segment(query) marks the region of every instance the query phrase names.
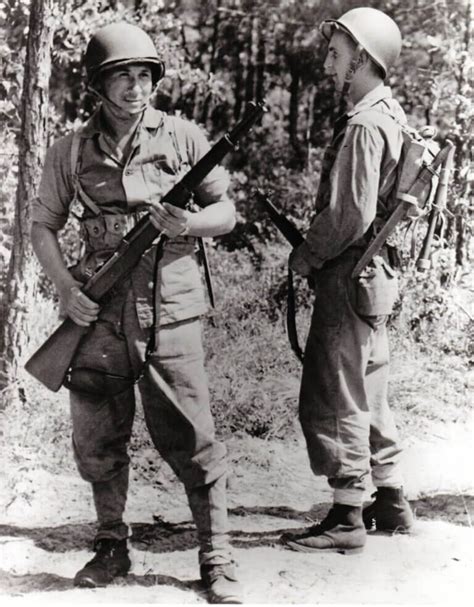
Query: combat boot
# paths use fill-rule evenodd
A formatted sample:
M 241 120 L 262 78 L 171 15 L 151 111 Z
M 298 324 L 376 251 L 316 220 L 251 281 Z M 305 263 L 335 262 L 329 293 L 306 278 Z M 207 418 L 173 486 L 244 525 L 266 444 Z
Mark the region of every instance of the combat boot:
M 341 504 L 334 504 L 323 521 L 302 533 L 286 533 L 281 538 L 281 542 L 292 550 L 303 552 L 337 552 L 343 554 L 354 554 L 362 552 L 366 539 L 366 531 L 362 517 L 362 507 L 357 507 Z
M 363 519 L 366 529 L 370 530 L 375 528 L 380 531 L 404 533 L 408 533 L 413 524 L 413 515 L 408 501 L 404 496 L 402 488 L 380 487 L 373 496 L 376 500 L 363 509 Z
M 96 555 L 75 575 L 74 582 L 75 586 L 91 588 L 107 586 L 116 577 L 126 575 L 130 569 L 131 563 L 128 555 L 127 540 L 103 539 L 97 542 L 94 548 Z
M 204 586 L 207 592 L 209 602 L 215 604 L 243 604 L 243 591 L 241 586 L 237 579 L 233 563 L 225 564 L 205 564 L 200 566 L 201 578 Z

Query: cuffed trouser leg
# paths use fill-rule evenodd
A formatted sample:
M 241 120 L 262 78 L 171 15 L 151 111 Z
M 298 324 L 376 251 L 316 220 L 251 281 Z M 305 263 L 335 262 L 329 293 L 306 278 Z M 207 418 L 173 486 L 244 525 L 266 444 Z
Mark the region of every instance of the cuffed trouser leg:
M 109 538 L 121 540 L 128 536 L 129 530 L 123 519 L 127 496 L 129 469 L 129 459 L 127 448 L 131 435 L 135 409 L 135 399 L 133 387 L 114 396 L 95 395 L 84 392 L 71 392 L 70 401 L 73 435 L 72 439 L 75 460 L 82 478 L 91 483 L 99 527 L 96 536 L 96 540 Z M 74 360 L 74 364 L 80 368 L 106 372 L 125 377 L 133 376 L 126 340 L 122 330 L 122 319 L 124 303 L 129 288 L 125 283 L 120 290 L 101 310 L 99 319 L 90 329 L 87 335 L 83 340 Z
M 350 309 L 346 295 L 344 271 L 337 267 L 318 275 L 318 291 L 305 351 L 303 373 L 300 395 L 300 419 L 306 440 L 311 467 L 315 474 L 326 476 L 335 493 L 335 502 L 355 506 L 362 505 L 365 479 L 369 471 L 369 433 L 370 417 L 364 385 L 365 362 L 361 346 L 362 340 L 368 338 L 370 328 L 361 324 Z
M 227 511 L 225 496 L 226 462 L 226 449 L 215 437 L 214 424 L 210 409 L 207 379 L 204 368 L 204 355 L 201 338 L 201 325 L 198 318 L 162 327 L 157 332 L 156 348 L 145 375 L 139 385 L 146 420 L 152 440 L 163 458 L 168 462 L 185 486 L 190 506 L 197 528 L 200 545 L 200 563 L 229 562 L 230 558 Z M 134 352 L 139 359 L 143 359 L 146 340 L 136 324 L 133 331 L 129 328 L 128 334 L 135 333 Z M 130 318 L 130 323 L 137 322 Z

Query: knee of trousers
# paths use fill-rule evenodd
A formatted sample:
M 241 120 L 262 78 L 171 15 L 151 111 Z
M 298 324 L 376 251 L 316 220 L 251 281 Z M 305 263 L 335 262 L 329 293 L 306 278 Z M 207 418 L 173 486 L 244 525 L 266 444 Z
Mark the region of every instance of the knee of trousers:
M 129 457 L 126 450 L 122 451 L 106 453 L 92 450 L 78 448 L 73 438 L 73 452 L 76 465 L 80 475 L 83 479 L 89 482 L 104 482 L 112 479 L 121 474 L 124 469 L 128 469 L 129 463 Z
M 226 449 L 224 445 L 218 441 L 214 441 L 198 452 L 194 454 L 184 451 L 177 451 L 169 452 L 164 458 L 174 471 L 185 486 L 187 490 L 195 489 L 203 486 L 212 484 L 227 474 L 227 466 Z

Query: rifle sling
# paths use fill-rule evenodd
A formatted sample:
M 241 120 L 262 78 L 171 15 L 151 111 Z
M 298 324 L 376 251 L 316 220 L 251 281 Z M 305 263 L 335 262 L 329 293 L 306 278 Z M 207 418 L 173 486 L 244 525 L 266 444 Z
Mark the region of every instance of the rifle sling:
M 290 268 L 288 268 L 288 278 L 287 301 L 287 325 L 288 337 L 292 350 L 300 361 L 303 362 L 303 352 L 299 344 L 296 323 L 296 310 L 295 293 L 293 279 L 293 274 Z

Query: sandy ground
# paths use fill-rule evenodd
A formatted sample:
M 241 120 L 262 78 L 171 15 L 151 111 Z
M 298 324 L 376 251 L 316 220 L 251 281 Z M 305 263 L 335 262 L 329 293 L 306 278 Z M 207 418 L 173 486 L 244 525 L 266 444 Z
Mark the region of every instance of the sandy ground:
M 232 440 L 228 447 L 233 464 L 229 487 L 229 508 L 233 544 L 247 603 L 263 604 L 428 605 L 451 605 L 472 604 L 473 590 L 474 532 L 471 525 L 474 505 L 474 491 L 472 427 L 442 426 L 427 439 L 407 438 L 404 459 L 407 493 L 416 514 L 414 534 L 390 536 L 371 532 L 364 553 L 352 557 L 337 554 L 311 555 L 291 552 L 279 546 L 277 540 L 283 530 L 303 527 L 324 514 L 329 507 L 330 493 L 323 479 L 313 477 L 310 473 L 303 444 L 298 441 L 288 443 L 250 439 Z M 131 541 L 132 572 L 106 589 L 75 589 L 72 584 L 73 575 L 90 557 L 90 544 L 94 531 L 94 514 L 88 487 L 74 475 L 55 476 L 35 466 L 16 467 L 12 464 L 0 473 L 0 591 L 2 604 L 29 605 L 77 604 L 87 605 L 207 603 L 198 579 L 196 536 L 181 486 L 168 475 L 165 483 L 152 487 L 137 478 L 132 479 L 127 515 L 133 533 Z

